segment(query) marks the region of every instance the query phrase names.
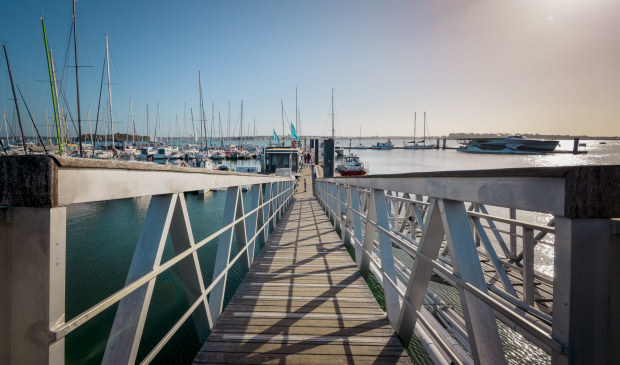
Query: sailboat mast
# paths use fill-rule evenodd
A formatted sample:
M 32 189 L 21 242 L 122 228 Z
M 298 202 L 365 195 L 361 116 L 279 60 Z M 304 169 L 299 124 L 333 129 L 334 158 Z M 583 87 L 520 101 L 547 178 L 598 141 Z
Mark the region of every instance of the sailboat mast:
M 81 157 L 83 154 L 82 141 L 81 118 L 80 105 L 80 101 L 78 69 L 78 58 L 76 33 L 77 29 L 76 18 L 76 1 L 78 0 L 73 0 L 73 27 L 74 45 L 75 67 L 76 88 L 77 106 L 78 130 L 79 151 Z
M 52 50 L 49 50 L 49 57 L 51 73 L 51 77 L 50 81 L 52 86 L 53 91 L 52 95 L 54 99 L 55 113 L 57 117 L 56 123 L 57 129 L 57 135 L 59 147 L 60 154 L 62 157 L 62 141 L 63 137 L 62 124 L 63 123 L 62 116 L 60 112 L 60 108 L 59 97 L 57 89 L 57 82 L 55 70 L 55 63 L 53 58 L 53 54 Z
M 90 108 L 90 106 L 88 109 L 87 116 L 89 123 L 89 130 L 91 139 L 91 143 L 94 147 L 94 143 L 91 117 Z M 47 118 L 47 110 L 46 112 L 46 120 Z M 49 123 L 46 124 L 49 126 Z M 48 132 L 49 134 L 49 129 Z
M 132 106 L 132 98 L 130 98 L 130 106 L 128 118 L 127 122 L 127 126 L 126 135 L 124 141 L 124 146 L 126 146 L 126 143 L 128 139 L 128 136 L 130 128 L 130 124 L 132 121 L 132 111 L 133 113 Z
M 296 126 L 296 131 L 299 132 L 298 117 L 298 89 L 296 86 L 296 91 L 295 104 L 296 108 L 295 109 L 296 119 L 295 128 Z
M 334 121 L 334 90 L 332 87 L 331 103 L 332 127 L 332 140 L 336 141 L 335 140 L 335 136 Z
M 202 92 L 201 79 L 201 74 L 199 70 L 199 86 L 200 104 L 200 108 L 201 134 L 204 129 L 205 147 L 209 148 L 208 147 L 207 136 L 206 123 L 205 125 L 204 114 L 204 105 Z
M 13 97 L 14 101 L 20 129 L 20 131 L 22 139 L 22 146 L 25 154 L 27 154 L 25 143 L 23 130 L 21 118 L 19 111 L 19 108 L 16 94 L 14 85 L 13 76 L 10 67 L 8 56 L 6 49 L 6 45 L 4 44 L 3 43 L 3 48 L 5 55 L 6 62 L 12 89 Z
M 106 112 L 104 110 L 103 114 L 104 130 L 104 145 L 107 152 L 107 139 L 108 129 L 106 116 Z
M 417 114 L 418 113 L 414 112 L 414 136 L 413 141 L 414 145 L 417 143 L 416 138 L 416 130 L 417 118 Z
M 192 126 L 193 139 L 195 143 L 197 140 L 197 136 L 194 121 L 193 113 L 193 109 L 194 108 L 190 107 L 190 115 Z
M 147 103 L 146 108 L 146 116 L 147 132 L 147 137 L 150 141 L 149 126 L 149 108 Z
M 211 126 L 210 137 L 209 142 L 210 146 L 213 146 L 213 137 L 214 119 L 214 103 L 212 103 L 212 111 Z
M 157 137 L 158 127 L 159 125 L 159 132 L 161 135 L 161 127 L 160 108 L 160 103 L 158 100 L 157 109 L 157 113 L 154 130 L 154 140 L 157 141 Z
M 423 143 L 425 144 L 426 127 L 426 112 L 424 112 L 424 122 L 423 139 Z
M 136 134 L 135 121 L 135 117 L 132 113 L 131 119 L 133 131 L 132 136 L 132 142 L 135 146 L 136 138 Z
M 240 121 L 240 133 L 239 146 L 242 147 L 243 145 L 242 138 L 243 126 L 243 100 L 241 100 L 241 104 Z
M 6 112 L 6 108 L 4 108 L 3 111 L 3 119 L 5 127 L 5 138 L 7 142 L 7 146 L 9 146 L 10 143 L 9 138 L 9 134 L 7 120 Z
M 230 141 L 231 143 L 230 134 L 230 116 L 231 112 L 230 105 L 230 100 L 228 103 L 228 125 L 227 129 L 228 145 L 230 148 Z
M 51 146 L 52 146 L 50 134 L 49 121 L 48 110 L 46 107 L 46 135 L 48 140 L 48 144 Z M 4 116 L 5 120 L 5 124 L 6 122 L 6 116 Z
M 282 123 L 282 144 L 284 147 L 285 142 L 284 141 L 284 110 L 283 101 L 281 98 L 281 105 Z
M 111 136 L 112 150 L 116 150 L 114 138 L 113 117 L 112 99 L 111 94 L 110 68 L 109 55 L 108 39 L 108 35 L 105 36 L 106 44 L 107 75 L 108 81 L 109 106 L 110 129 L 111 131 Z

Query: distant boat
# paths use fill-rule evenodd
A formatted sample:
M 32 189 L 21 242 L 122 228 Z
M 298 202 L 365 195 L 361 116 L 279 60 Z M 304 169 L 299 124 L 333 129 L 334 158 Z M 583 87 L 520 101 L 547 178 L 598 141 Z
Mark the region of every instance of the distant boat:
M 601 141 L 601 142 L 598 143 L 600 144 L 606 144 L 606 142 L 605 141 Z
M 434 144 L 426 145 L 425 140 L 427 126 L 426 125 L 426 112 L 424 112 L 424 126 L 423 130 L 424 130 L 423 140 L 421 141 L 416 141 L 416 115 L 414 112 L 414 137 L 413 141 L 404 143 L 404 149 L 432 149 L 436 147 Z
M 478 153 L 513 154 L 537 154 L 553 152 L 558 145 L 560 141 L 529 139 L 519 135 L 515 135 L 504 138 L 477 138 L 458 141 L 464 144 L 456 150 L 461 152 Z
M 344 156 L 344 148 L 342 146 L 338 145 L 335 146 L 335 151 L 336 155 L 341 157 Z
M 361 131 L 361 126 L 360 129 L 360 135 L 359 144 L 358 146 L 350 147 L 353 149 L 367 149 L 368 147 L 362 144 L 361 141 L 362 134 Z
M 394 145 L 389 138 L 387 142 L 377 142 L 377 144 L 372 146 L 371 148 L 373 149 L 382 150 L 388 150 L 393 149 Z
M 171 159 L 172 157 L 172 149 L 169 147 L 159 147 L 153 155 L 153 159 Z

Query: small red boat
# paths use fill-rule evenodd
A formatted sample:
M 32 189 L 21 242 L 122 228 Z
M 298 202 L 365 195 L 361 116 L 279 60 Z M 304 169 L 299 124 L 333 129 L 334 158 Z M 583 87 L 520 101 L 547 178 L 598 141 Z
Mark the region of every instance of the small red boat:
M 353 154 L 349 154 L 351 155 L 347 155 L 335 169 L 341 176 L 355 176 L 366 175 L 368 172 L 364 165 L 359 159 L 359 157 Z

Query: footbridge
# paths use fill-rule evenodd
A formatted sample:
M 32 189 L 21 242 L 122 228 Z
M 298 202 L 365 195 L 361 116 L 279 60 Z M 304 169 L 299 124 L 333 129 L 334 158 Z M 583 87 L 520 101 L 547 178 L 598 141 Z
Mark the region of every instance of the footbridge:
M 85 336 L 101 316 L 111 315 L 102 341 L 94 341 L 87 360 L 111 364 L 164 362 L 165 353 L 197 343 L 183 361 L 198 363 L 402 363 L 416 362 L 502 364 L 526 361 L 557 364 L 610 363 L 620 355 L 620 267 L 620 225 L 620 166 L 599 166 L 468 171 L 358 177 L 322 178 L 318 168 L 302 170 L 308 191 L 291 179 L 273 176 L 214 172 L 187 168 L 39 156 L 17 156 L 0 159 L 0 363 L 66 363 L 76 335 Z M 67 211 L 77 207 L 96 208 L 88 204 L 123 199 L 147 199 L 149 205 L 135 230 L 139 231 L 123 285 L 77 314 L 67 316 L 66 303 L 72 299 L 66 289 L 67 281 L 80 281 L 80 277 L 67 277 Z M 186 306 L 154 336 L 149 324 L 161 317 L 153 313 L 155 286 L 172 274 L 178 278 Z M 205 203 L 206 215 L 216 215 L 222 224 L 202 237 L 196 233 L 203 222 L 197 221 L 188 200 L 194 194 L 224 194 L 222 210 Z M 177 338 L 188 325 L 195 340 Z

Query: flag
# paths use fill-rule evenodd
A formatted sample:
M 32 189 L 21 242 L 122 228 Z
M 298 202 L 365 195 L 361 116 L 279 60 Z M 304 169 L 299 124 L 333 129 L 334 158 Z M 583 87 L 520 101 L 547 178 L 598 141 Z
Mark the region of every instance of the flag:
M 297 136 L 296 130 L 293 124 L 291 122 L 290 127 L 291 129 L 291 133 L 292 139 L 297 140 L 299 139 L 298 134 Z
M 278 143 L 279 142 L 279 138 L 275 131 L 275 128 L 273 131 L 273 141 L 274 143 Z

